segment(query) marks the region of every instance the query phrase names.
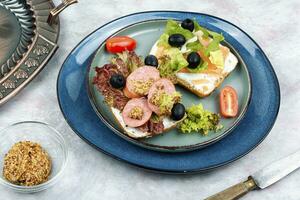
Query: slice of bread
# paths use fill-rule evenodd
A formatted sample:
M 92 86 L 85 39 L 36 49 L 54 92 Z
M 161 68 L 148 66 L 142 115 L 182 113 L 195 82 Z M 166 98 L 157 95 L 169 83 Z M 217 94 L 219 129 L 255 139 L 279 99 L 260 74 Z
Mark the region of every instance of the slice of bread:
M 121 111 L 115 108 L 111 108 L 111 110 L 115 118 L 119 125 L 124 131 L 124 133 L 133 138 L 148 138 L 157 135 L 150 132 L 144 132 L 140 130 L 137 128 L 128 127 L 124 122 Z M 175 121 L 169 118 L 170 117 L 165 117 L 163 120 L 164 128 L 164 132 L 176 127 L 178 123 L 182 121 L 185 117 L 182 119 L 178 121 Z
M 180 85 L 191 91 L 193 93 L 200 97 L 205 97 L 209 95 L 218 87 L 219 87 L 226 77 L 234 70 L 237 65 L 238 61 L 237 57 L 231 52 L 229 52 L 225 59 L 224 63 L 224 67 L 223 69 L 211 70 L 207 70 L 200 72 L 195 73 L 187 72 L 177 72 L 176 75 L 177 80 L 179 85 Z M 153 46 L 150 52 L 150 54 L 154 55 L 159 58 L 163 56 L 164 52 L 164 51 L 163 47 L 158 47 L 156 42 Z
M 191 73 L 177 72 L 176 75 L 178 83 L 200 97 L 205 97 L 211 94 L 215 89 L 221 85 L 224 80 L 235 68 L 238 62 L 238 60 L 235 55 L 230 52 L 226 58 L 225 57 L 225 62 L 223 70 L 207 71 L 200 72 L 196 73 Z
M 202 73 L 193 74 L 189 74 L 187 77 L 184 73 L 177 73 L 176 75 L 178 84 L 184 87 L 196 95 L 200 97 L 205 97 L 211 94 L 216 88 L 220 86 L 224 79 L 224 77 L 219 75 Z M 198 86 L 192 81 L 197 81 L 202 82 L 202 84 Z M 201 81 L 204 80 L 206 81 Z

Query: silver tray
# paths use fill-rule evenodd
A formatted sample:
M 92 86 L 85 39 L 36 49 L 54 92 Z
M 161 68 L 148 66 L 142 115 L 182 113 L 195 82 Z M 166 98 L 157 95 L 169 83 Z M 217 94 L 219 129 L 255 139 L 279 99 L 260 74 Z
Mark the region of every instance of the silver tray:
M 60 27 L 58 15 L 60 12 L 70 5 L 77 2 L 77 0 L 65 0 L 59 5 L 56 8 L 51 0 L 0 0 L 0 105 L 6 102 L 12 97 L 14 96 L 22 89 L 41 71 L 58 48 L 57 42 L 59 34 Z

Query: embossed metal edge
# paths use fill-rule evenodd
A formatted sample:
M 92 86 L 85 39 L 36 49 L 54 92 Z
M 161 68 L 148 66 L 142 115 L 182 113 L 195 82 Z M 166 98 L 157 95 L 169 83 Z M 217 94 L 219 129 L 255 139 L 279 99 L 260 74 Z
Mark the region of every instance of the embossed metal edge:
M 58 16 L 57 18 L 57 25 L 56 23 L 57 28 L 56 33 L 57 31 L 57 36 L 54 41 L 53 41 L 49 39 L 38 31 L 37 28 L 34 31 L 35 35 L 33 37 L 33 41 L 28 50 L 19 61 L 16 65 L 16 66 L 11 69 L 5 76 L 0 79 L 0 106 L 5 103 L 11 98 L 15 96 L 21 90 L 31 81 L 35 78 L 38 73 L 42 70 L 50 59 L 54 54 L 58 47 L 57 43 L 59 35 L 60 29 L 60 21 Z M 40 62 L 40 66 L 38 67 L 30 73 L 26 73 L 26 76 L 23 72 L 23 75 L 18 74 L 19 69 L 21 68 L 22 64 L 25 64 L 30 53 L 33 52 L 35 46 L 39 37 L 49 44 L 53 45 L 52 49 L 46 57 Z M 18 85 L 18 80 L 11 81 L 10 78 L 13 76 L 20 77 L 17 79 L 24 79 L 24 81 Z M 32 7 L 32 0 L 27 0 L 27 3 L 31 6 L 30 10 L 34 12 L 34 16 L 35 15 L 35 11 Z M 55 6 L 52 0 L 48 0 L 49 4 L 53 9 Z M 37 26 L 37 20 L 33 23 Z M 35 53 L 39 54 L 37 49 Z M 29 65 L 29 60 L 28 63 Z M 9 90 L 8 92 L 6 91 Z
M 39 33 L 38 35 L 37 33 L 34 37 L 34 39 L 28 51 L 24 54 L 22 59 L 18 61 L 20 62 L 11 70 L 3 77 L 0 80 L 0 85 L 4 82 L 14 73 L 18 70 L 21 64 L 25 61 L 32 50 L 37 41 Z
M 8 101 L 12 97 L 14 96 L 30 82 L 45 66 L 50 59 L 54 54 L 58 47 L 58 45 L 50 41 L 43 36 L 37 33 L 36 40 L 31 49 L 28 53 L 26 57 L 15 71 L 8 76 L 5 81 L 1 83 L 0 88 L 0 105 L 1 105 Z M 35 55 L 35 58 L 31 57 L 31 53 Z M 45 46 L 51 47 L 51 51 L 50 49 Z M 39 60 L 43 55 L 43 59 Z M 43 46 L 42 42 L 46 43 Z M 25 71 L 24 68 L 28 68 Z M 30 69 L 32 71 L 29 73 Z

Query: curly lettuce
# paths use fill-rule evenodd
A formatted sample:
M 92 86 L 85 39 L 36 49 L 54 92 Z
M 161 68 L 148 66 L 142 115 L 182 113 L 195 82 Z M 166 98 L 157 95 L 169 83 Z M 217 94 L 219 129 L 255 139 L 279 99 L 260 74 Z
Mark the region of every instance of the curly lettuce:
M 143 66 L 143 62 L 140 56 L 139 56 L 133 51 L 123 51 L 122 53 L 118 53 L 113 57 L 111 59 L 111 63 L 117 65 L 119 70 L 123 73 L 124 76 L 127 76 L 136 69 L 141 66 Z
M 199 105 L 195 105 L 191 106 L 186 110 L 187 116 L 179 125 L 179 130 L 184 133 L 198 132 L 199 133 L 206 135 L 211 131 L 216 131 L 221 129 L 222 127 L 223 126 L 219 124 L 220 119 L 220 115 L 211 112 L 203 108 L 202 104 L 197 104 Z
M 164 92 L 158 90 L 152 97 L 150 100 L 151 103 L 159 107 L 159 111 L 161 115 L 166 114 L 170 114 L 171 112 L 171 110 L 174 104 L 179 102 L 182 96 L 181 95 L 179 92 L 175 92 L 171 94 L 166 94 L 168 93 Z

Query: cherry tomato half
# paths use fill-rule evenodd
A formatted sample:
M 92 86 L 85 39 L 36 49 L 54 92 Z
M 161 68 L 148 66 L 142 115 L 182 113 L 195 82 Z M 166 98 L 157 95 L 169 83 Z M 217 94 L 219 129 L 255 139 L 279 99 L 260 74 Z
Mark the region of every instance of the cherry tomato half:
M 118 53 L 122 52 L 126 50 L 130 51 L 134 50 L 136 46 L 136 42 L 134 39 L 127 36 L 114 36 L 116 37 L 112 37 L 108 39 L 107 38 L 106 44 L 106 48 L 108 52 L 113 53 Z
M 221 91 L 220 96 L 220 107 L 221 115 L 224 117 L 233 117 L 237 116 L 238 112 L 238 98 L 237 93 L 235 89 L 229 86 L 225 86 Z

